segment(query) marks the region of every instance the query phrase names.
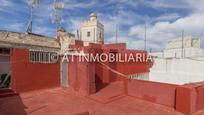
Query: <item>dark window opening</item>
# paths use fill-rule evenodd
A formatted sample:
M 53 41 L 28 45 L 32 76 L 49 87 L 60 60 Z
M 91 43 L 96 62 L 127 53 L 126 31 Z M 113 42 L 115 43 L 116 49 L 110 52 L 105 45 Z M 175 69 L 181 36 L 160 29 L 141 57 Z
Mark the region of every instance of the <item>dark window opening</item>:
M 99 36 L 100 39 L 102 39 L 102 33 L 100 33 Z
M 87 37 L 90 37 L 91 35 L 91 33 L 89 32 L 87 32 Z
M 10 74 L 1 74 L 0 77 L 0 88 L 9 88 L 10 86 L 11 78 Z
M 10 65 L 11 67 L 10 62 L 10 48 L 0 48 L 0 89 L 5 88 L 10 88 L 11 80 L 11 72 Z
M 0 48 L 0 54 L 3 55 L 10 55 L 10 49 L 8 48 Z

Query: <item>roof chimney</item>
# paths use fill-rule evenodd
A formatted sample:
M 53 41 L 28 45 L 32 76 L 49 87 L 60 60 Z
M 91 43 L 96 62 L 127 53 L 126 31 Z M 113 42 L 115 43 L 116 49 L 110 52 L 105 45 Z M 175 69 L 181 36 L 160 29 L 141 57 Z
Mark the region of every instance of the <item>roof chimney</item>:
M 61 27 L 57 29 L 56 39 L 59 40 L 60 40 L 60 37 L 63 36 L 66 31 L 65 30 L 63 27 Z

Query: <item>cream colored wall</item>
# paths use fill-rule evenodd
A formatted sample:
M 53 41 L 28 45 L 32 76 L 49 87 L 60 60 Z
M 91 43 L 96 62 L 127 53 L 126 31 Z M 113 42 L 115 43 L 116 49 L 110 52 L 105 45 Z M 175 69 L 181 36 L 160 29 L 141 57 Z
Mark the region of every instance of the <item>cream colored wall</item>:
M 97 35 L 98 41 L 97 42 L 102 44 L 104 41 L 104 29 L 102 28 L 98 28 Z M 102 34 L 100 39 L 100 32 Z
M 204 49 L 198 48 L 184 48 L 183 51 L 183 56 L 186 57 L 204 57 Z M 177 58 L 181 58 L 182 56 L 182 49 L 172 49 L 168 50 L 164 50 L 164 57 L 167 58 L 175 58 L 173 57 Z
M 183 41 L 182 38 L 172 39 L 174 40 L 168 40 L 166 44 L 165 49 L 173 49 L 182 48 L 182 43 L 183 45 L 183 47 L 186 48 L 192 47 L 196 48 L 200 48 L 200 39 L 199 38 L 185 37 Z
M 196 57 L 204 57 L 204 49 L 200 48 L 200 40 L 199 38 L 185 37 L 184 42 L 183 40 L 183 44 L 184 46 L 182 50 L 182 39 L 180 38 L 167 41 L 166 47 L 165 48 L 163 52 L 153 52 L 149 54 L 152 56 L 153 56 L 161 58 L 175 58 Z
M 60 39 L 60 44 L 61 48 L 60 51 L 60 55 L 65 54 L 67 51 L 69 47 L 69 45 L 74 45 L 75 43 L 75 38 L 72 36 L 71 36 L 68 34 L 64 32 L 63 34 L 63 31 L 59 37 Z
M 97 43 L 102 44 L 104 41 L 104 26 L 96 19 L 97 20 L 93 20 L 89 19 L 91 20 L 86 21 L 81 24 L 81 40 L 84 41 L 84 45 L 87 46 L 89 46 L 87 45 L 91 42 L 92 43 Z M 88 31 L 89 32 L 91 33 L 89 37 L 87 35 Z M 100 37 L 100 33 L 102 34 L 101 39 Z
M 149 53 L 150 56 L 162 58 L 164 57 L 163 52 L 153 52 Z
M 81 35 L 82 33 L 81 37 L 82 41 L 84 41 L 86 43 L 91 42 L 95 42 L 96 40 L 96 36 L 97 28 L 95 27 L 82 27 L 81 30 Z M 90 32 L 90 36 L 88 38 L 87 33 Z

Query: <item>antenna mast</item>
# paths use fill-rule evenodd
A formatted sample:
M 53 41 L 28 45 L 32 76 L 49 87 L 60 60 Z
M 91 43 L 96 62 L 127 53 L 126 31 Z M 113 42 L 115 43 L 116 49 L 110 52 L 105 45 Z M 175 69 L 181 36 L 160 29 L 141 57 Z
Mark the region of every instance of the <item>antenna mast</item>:
M 38 2 L 38 0 L 28 0 L 28 5 L 30 5 L 30 17 L 27 28 L 26 32 L 28 33 L 32 33 L 32 29 L 33 15 L 33 9 L 37 6 Z
M 80 38 L 79 31 L 77 28 L 77 39 L 80 40 L 82 40 Z
M 118 25 L 117 23 L 115 28 L 116 30 L 115 31 L 116 43 L 118 43 Z
M 147 37 L 146 33 L 147 29 L 147 25 L 145 21 L 145 27 L 144 40 L 144 49 L 146 52 L 147 48 Z
M 181 57 L 184 58 L 184 29 L 182 32 L 182 48 L 181 53 Z
M 203 40 L 203 31 L 201 31 L 199 42 L 199 47 L 201 47 L 201 43 Z
M 57 1 L 59 0 L 54 0 L 53 7 L 52 19 L 53 21 L 56 25 L 56 27 L 57 29 L 61 27 L 61 24 L 62 18 L 59 14 L 61 10 L 62 11 L 64 8 L 64 3 Z

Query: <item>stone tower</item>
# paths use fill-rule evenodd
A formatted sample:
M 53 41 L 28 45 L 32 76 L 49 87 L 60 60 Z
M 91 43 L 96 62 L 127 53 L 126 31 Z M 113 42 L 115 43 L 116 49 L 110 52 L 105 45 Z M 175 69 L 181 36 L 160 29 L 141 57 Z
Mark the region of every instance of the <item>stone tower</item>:
M 104 43 L 104 25 L 100 23 L 97 19 L 97 15 L 96 13 L 92 13 L 90 14 L 90 18 L 89 20 L 82 23 L 81 26 L 81 30 L 80 28 L 81 34 L 81 36 L 80 37 L 83 42 L 84 40 L 84 45 L 87 46 L 88 46 L 89 43 L 93 43 L 102 44 Z

